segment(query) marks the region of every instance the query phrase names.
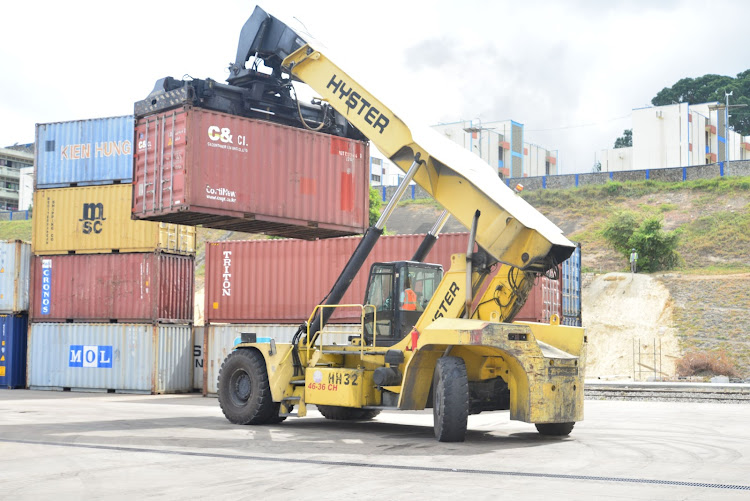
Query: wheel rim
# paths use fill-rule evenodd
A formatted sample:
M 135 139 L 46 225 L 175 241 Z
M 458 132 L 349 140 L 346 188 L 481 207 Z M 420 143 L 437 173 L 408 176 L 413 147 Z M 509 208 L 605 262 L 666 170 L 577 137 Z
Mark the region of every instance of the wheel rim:
M 249 399 L 252 391 L 251 386 L 251 379 L 249 374 L 243 370 L 237 370 L 232 375 L 230 382 L 230 397 L 234 405 L 241 406 L 245 405 Z

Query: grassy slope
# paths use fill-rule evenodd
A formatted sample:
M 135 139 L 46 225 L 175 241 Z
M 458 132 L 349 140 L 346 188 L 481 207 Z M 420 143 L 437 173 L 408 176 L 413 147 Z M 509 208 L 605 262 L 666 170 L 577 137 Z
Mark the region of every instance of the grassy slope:
M 683 351 L 724 352 L 734 360 L 740 376 L 750 377 L 750 319 L 747 296 L 750 285 L 750 215 L 750 178 L 727 178 L 704 181 L 677 183 L 638 182 L 587 187 L 570 190 L 526 192 L 523 197 L 558 224 L 572 240 L 581 242 L 584 270 L 597 272 L 626 271 L 628 261 L 608 245 L 600 233 L 608 217 L 618 210 L 631 210 L 643 216 L 657 214 L 663 217 L 665 230 L 680 232 L 680 242 L 677 249 L 683 259 L 682 267 L 671 272 L 653 275 L 670 290 L 674 307 L 672 320 Z
M 664 219 L 664 229 L 680 231 L 680 242 L 677 249 L 684 260 L 681 271 L 740 272 L 750 270 L 750 178 L 721 178 L 679 183 L 665 183 L 649 181 L 626 183 L 611 182 L 605 185 L 583 187 L 570 190 L 542 190 L 523 193 L 524 198 L 559 225 L 571 239 L 582 243 L 584 268 L 590 271 L 624 271 L 627 266 L 626 258 L 614 252 L 601 235 L 601 230 L 610 215 L 620 210 L 631 210 L 643 216 L 658 214 Z

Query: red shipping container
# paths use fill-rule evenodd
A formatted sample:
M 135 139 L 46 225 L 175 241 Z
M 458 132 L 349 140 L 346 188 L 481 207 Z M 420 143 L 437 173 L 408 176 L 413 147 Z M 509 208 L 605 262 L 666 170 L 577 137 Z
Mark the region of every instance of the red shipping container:
M 521 321 L 548 323 L 552 315 L 556 313 L 562 323 L 562 294 L 563 288 L 562 265 L 558 265 L 558 280 L 553 280 L 545 276 L 538 277 L 532 290 L 524 305 L 516 316 L 514 320 Z
M 98 321 L 139 322 L 171 322 L 184 323 L 193 321 L 194 271 L 194 257 L 156 253 L 95 254 L 36 256 L 32 259 L 31 271 L 30 317 L 33 322 L 64 322 L 69 321 L 94 322 Z
M 206 243 L 205 292 L 205 323 L 300 323 L 307 320 L 313 309 L 328 293 L 360 241 L 360 236 L 310 242 L 297 240 L 264 240 L 217 242 Z M 370 268 L 373 263 L 411 259 L 425 235 L 397 235 L 381 237 L 340 303 L 345 304 L 362 304 Z M 442 234 L 425 261 L 442 265 L 445 271 L 449 270 L 451 254 L 465 253 L 468 241 L 468 233 Z M 350 322 L 358 320 L 337 312 L 331 319 L 335 322 Z
M 133 200 L 132 212 L 135 218 L 303 239 L 329 238 L 363 233 L 368 225 L 369 191 L 369 148 L 368 143 L 192 107 L 186 107 L 139 119 L 136 124 L 136 140 Z

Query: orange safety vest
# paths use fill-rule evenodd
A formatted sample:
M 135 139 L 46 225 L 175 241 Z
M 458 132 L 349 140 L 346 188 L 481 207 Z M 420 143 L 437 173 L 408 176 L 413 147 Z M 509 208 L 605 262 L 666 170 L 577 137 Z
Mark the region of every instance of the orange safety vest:
M 402 309 L 405 310 L 414 311 L 416 310 L 417 298 L 416 294 L 413 290 L 409 289 L 405 289 L 405 300 Z

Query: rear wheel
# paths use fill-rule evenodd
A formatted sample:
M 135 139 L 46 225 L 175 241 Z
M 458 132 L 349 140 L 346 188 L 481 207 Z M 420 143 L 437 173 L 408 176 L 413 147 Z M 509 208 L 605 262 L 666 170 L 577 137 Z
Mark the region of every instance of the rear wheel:
M 535 424 L 538 431 L 541 435 L 550 436 L 566 436 L 570 434 L 575 424 L 574 422 L 570 422 L 566 423 L 543 423 Z
M 279 422 L 278 415 L 278 404 L 273 404 L 264 357 L 257 351 L 249 349 L 239 349 L 234 351 L 225 359 L 219 372 L 218 389 L 218 397 L 220 406 L 227 419 L 234 424 L 251 425 Z
M 337 406 L 317 405 L 317 408 L 326 419 L 335 420 L 370 420 L 377 416 L 380 412 L 380 410 L 374 409 L 366 409 Z
M 458 357 L 443 357 L 437 360 L 433 381 L 433 400 L 434 432 L 437 440 L 443 442 L 464 442 L 467 426 L 467 422 L 469 411 L 469 398 L 468 379 L 464 360 Z

